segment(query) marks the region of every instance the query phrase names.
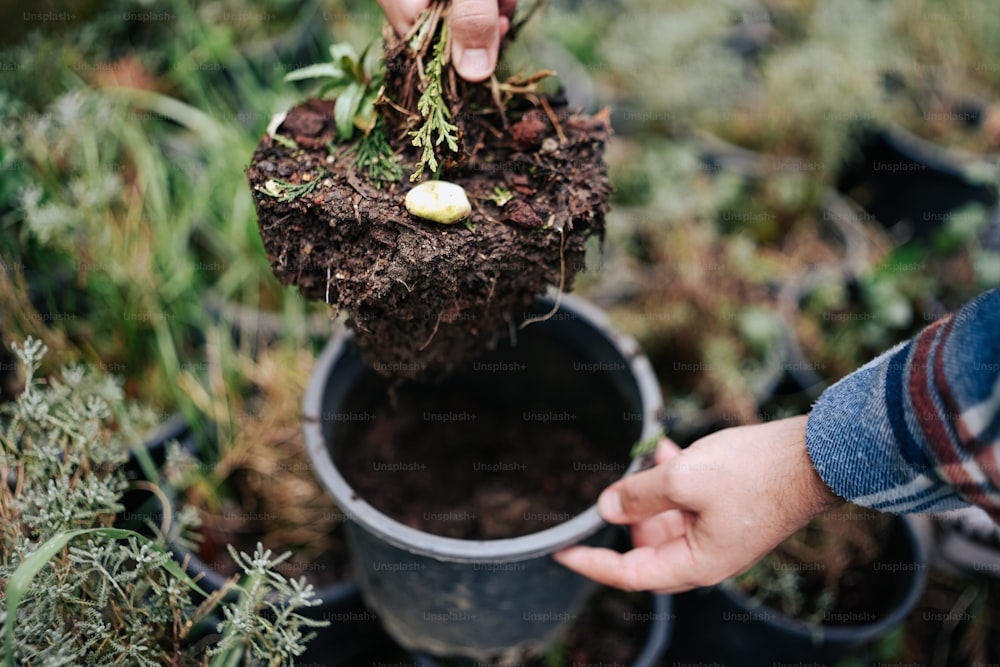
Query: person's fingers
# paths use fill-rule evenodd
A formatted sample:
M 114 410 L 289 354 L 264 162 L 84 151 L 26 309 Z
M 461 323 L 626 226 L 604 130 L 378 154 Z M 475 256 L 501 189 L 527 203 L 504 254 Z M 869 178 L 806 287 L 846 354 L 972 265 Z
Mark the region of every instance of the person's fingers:
M 515 13 L 517 5 L 517 0 L 499 0 L 498 5 L 499 14 L 503 17 L 510 19 L 512 19 Z
M 388 21 L 397 34 L 403 35 L 409 30 L 419 15 L 428 5 L 429 0 L 377 0 Z
M 496 63 L 501 35 L 501 18 L 497 0 L 455 0 L 450 12 L 449 25 L 453 42 L 452 55 L 454 67 L 462 78 L 472 82 L 485 80 L 493 73 Z
M 517 5 L 517 0 L 500 0 L 499 5 L 499 16 L 500 25 L 499 35 L 502 40 L 509 31 Z
M 668 438 L 664 437 L 660 441 L 654 454 L 654 461 L 657 466 L 678 455 L 682 450 L 678 445 Z
M 671 476 L 668 469 L 672 463 L 667 463 L 629 476 L 609 486 L 598 499 L 598 509 L 601 516 L 608 522 L 618 524 L 634 523 L 672 509 L 684 509 L 683 505 L 671 497 Z
M 632 542 L 634 546 L 653 546 L 664 543 L 682 536 L 687 532 L 689 526 L 688 521 L 689 516 L 679 510 L 668 510 L 668 511 L 631 525 Z
M 622 554 L 609 549 L 580 546 L 570 547 L 554 554 L 553 558 L 562 565 L 582 575 L 601 583 L 626 590 L 651 590 L 662 593 L 672 593 L 690 589 L 700 585 L 694 562 L 685 540 L 677 539 L 662 545 L 638 547 Z

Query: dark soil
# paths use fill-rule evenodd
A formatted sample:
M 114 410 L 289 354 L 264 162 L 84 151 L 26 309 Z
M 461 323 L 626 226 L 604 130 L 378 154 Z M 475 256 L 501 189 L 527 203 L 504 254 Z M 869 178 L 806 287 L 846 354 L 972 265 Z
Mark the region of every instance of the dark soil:
M 529 534 L 566 521 L 590 507 L 604 488 L 625 473 L 631 444 L 638 438 L 638 424 L 625 422 L 627 408 L 611 383 L 595 374 L 584 382 L 580 372 L 572 372 L 574 355 L 547 341 L 520 340 L 517 352 L 502 348 L 482 364 L 521 364 L 520 370 L 506 372 L 460 371 L 436 386 L 412 382 L 390 389 L 386 381 L 372 373 L 357 389 L 353 403 L 345 406 L 345 414 L 365 419 L 339 425 L 334 447 L 335 463 L 356 492 L 380 511 L 414 528 L 439 535 L 465 539 L 499 539 Z
M 610 130 L 607 113 L 589 117 L 574 114 L 559 100 L 533 95 L 513 97 L 501 115 L 487 85 L 465 84 L 447 66 L 447 98 L 460 133 L 460 153 L 446 158 L 439 178 L 463 185 L 474 208 L 467 224 L 442 225 L 412 217 L 402 205 L 418 155 L 407 134 L 414 122 L 394 109 L 415 103 L 414 56 L 398 44 L 386 55 L 390 76 L 385 93 L 397 106 L 381 106 L 388 138 L 405 172 L 402 180 L 379 187 L 353 164 L 352 146 L 334 143 L 333 100 L 311 100 L 290 111 L 277 133 L 297 143 L 297 150 L 264 136 L 247 171 L 257 209 L 260 231 L 273 271 L 283 284 L 294 285 L 309 299 L 325 299 L 335 311 L 346 311 L 367 363 L 383 375 L 407 378 L 439 377 L 488 348 L 512 320 L 512 316 L 551 285 L 570 290 L 574 274 L 584 267 L 584 243 L 590 235 L 602 236 L 610 186 L 602 156 Z M 285 203 L 260 191 L 271 178 L 296 184 L 321 179 L 310 193 Z M 513 197 L 500 206 L 497 188 Z

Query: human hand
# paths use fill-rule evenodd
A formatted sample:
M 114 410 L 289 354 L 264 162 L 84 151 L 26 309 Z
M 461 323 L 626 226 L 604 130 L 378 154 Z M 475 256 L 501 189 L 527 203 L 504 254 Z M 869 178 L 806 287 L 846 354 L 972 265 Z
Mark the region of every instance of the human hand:
M 449 18 L 449 25 L 452 41 L 452 62 L 461 77 L 472 82 L 482 81 L 490 77 L 496 66 L 500 41 L 509 29 L 511 20 L 518 0 L 453 0 Z M 428 5 L 429 0 L 377 0 L 393 29 L 400 34 L 406 33 L 419 15 Z
M 805 446 L 806 416 L 755 425 L 729 428 L 704 437 L 683 451 L 668 439 L 660 443 L 653 468 L 628 477 L 608 487 L 597 503 L 601 515 L 612 524 L 631 524 L 634 548 L 623 555 L 609 549 L 575 546 L 554 554 L 556 561 L 598 582 L 629 590 L 653 590 L 660 593 L 672 593 L 714 584 L 743 572 L 816 515 L 840 502 L 815 472 Z

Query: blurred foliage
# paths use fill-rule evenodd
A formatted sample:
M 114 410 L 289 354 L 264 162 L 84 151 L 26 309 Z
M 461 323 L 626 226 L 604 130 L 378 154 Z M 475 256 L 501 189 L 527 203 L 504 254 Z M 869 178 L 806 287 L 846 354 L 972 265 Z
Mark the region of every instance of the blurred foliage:
M 47 341 L 55 361 L 79 357 L 125 375 L 127 391 L 174 410 L 187 399 L 171 379 L 200 357 L 204 331 L 213 318 L 205 298 L 281 312 L 290 344 L 303 342 L 307 312 L 319 312 L 273 279 L 258 233 L 252 199 L 242 171 L 271 116 L 299 99 L 300 91 L 282 80 L 287 72 L 323 53 L 332 35 L 375 31 L 381 16 L 374 2 L 272 3 L 203 2 L 193 6 L 179 0 L 149 3 L 120 0 L 77 10 L 16 7 L 30 29 L 12 37 L 0 55 L 6 66 L 4 91 L 0 96 L 0 195 L 0 250 L 4 263 L 0 299 L 5 335 L 33 333 Z

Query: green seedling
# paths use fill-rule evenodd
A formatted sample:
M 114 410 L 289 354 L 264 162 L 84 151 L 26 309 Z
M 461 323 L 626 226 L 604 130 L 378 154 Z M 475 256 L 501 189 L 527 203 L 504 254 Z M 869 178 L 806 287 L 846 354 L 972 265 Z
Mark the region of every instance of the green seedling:
M 317 78 L 323 80 L 318 95 L 336 94 L 334 116 L 338 139 L 348 141 L 353 139 L 356 129 L 369 134 L 376 126 L 375 103 L 379 96 L 384 82 L 384 66 L 381 43 L 377 40 L 369 44 L 359 56 L 350 44 L 342 43 L 332 45 L 329 50 L 331 57 L 330 62 L 318 63 L 292 71 L 285 76 L 285 81 L 294 81 Z
M 451 113 L 444 99 L 442 77 L 448 51 L 447 23 L 441 25 L 441 33 L 433 48 L 433 54 L 425 73 L 425 87 L 416 108 L 424 121 L 420 128 L 409 133 L 414 146 L 422 149 L 422 154 L 411 177 L 411 181 L 417 181 L 421 176 L 426 166 L 436 174 L 440 166 L 434 149 L 444 142 L 452 152 L 458 152 L 458 127 L 450 122 Z
M 513 199 L 513 194 L 507 189 L 500 186 L 495 186 L 492 194 L 489 198 L 499 207 L 503 207 Z
M 322 173 L 310 180 L 299 184 L 295 184 L 279 179 L 270 179 L 263 186 L 259 188 L 259 191 L 268 196 L 276 198 L 281 202 L 289 202 L 309 194 L 316 188 L 322 176 Z
M 365 171 L 378 187 L 384 182 L 397 182 L 402 176 L 402 170 L 390 146 L 376 111 L 376 105 L 382 94 L 385 76 L 383 50 L 380 41 L 376 40 L 368 45 L 359 56 L 350 44 L 335 44 L 330 47 L 331 60 L 292 71 L 285 78 L 286 82 L 315 78 L 324 79 L 318 95 L 336 94 L 334 116 L 338 141 L 349 142 L 355 139 L 359 130 L 361 135 L 354 150 L 354 166 Z

